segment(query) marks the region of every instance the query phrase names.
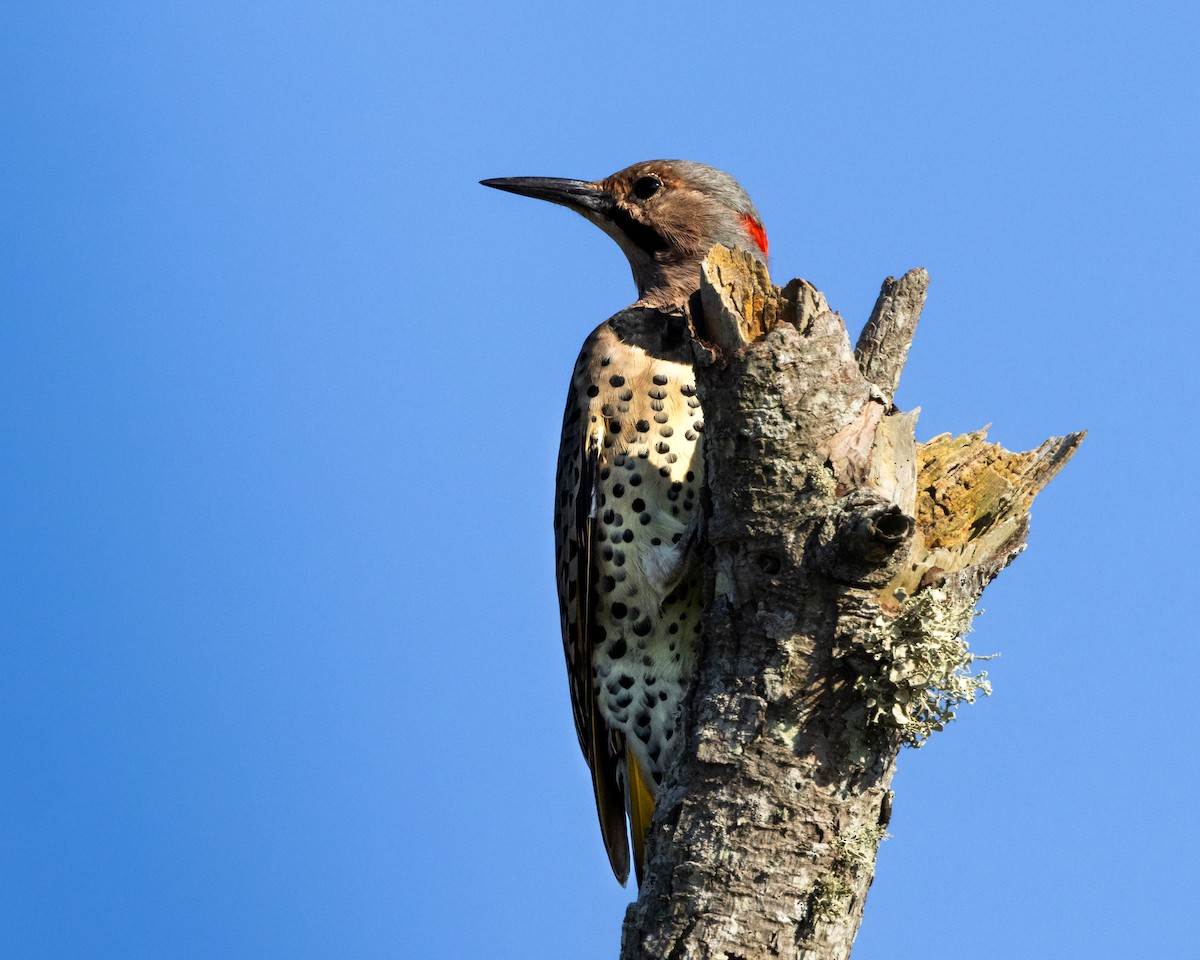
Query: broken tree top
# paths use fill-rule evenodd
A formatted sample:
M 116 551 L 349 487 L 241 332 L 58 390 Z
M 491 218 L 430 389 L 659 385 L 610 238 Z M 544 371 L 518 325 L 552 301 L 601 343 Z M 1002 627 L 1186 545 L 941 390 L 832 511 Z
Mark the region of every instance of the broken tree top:
M 773 286 L 762 263 L 735 251 L 715 246 L 703 265 L 697 336 L 714 350 L 705 351 L 709 362 L 738 353 L 786 323 L 814 350 L 819 346 L 827 355 L 812 358 L 806 366 L 822 363 L 824 379 L 852 383 L 860 396 L 852 420 L 834 427 L 821 445 L 840 491 L 871 489 L 888 499 L 915 521 L 914 542 L 906 567 L 891 586 L 911 593 L 930 576 L 969 575 L 986 583 L 1024 547 L 1031 502 L 1074 454 L 1086 432 L 1049 439 L 1034 451 L 1012 453 L 986 440 L 986 428 L 954 438 L 946 434 L 918 444 L 912 436 L 917 414 L 898 411 L 892 402 L 925 300 L 930 277 L 922 267 L 884 281 L 873 311 L 853 349 L 842 318 L 830 309 L 822 294 L 804 280 L 793 280 L 783 288 Z

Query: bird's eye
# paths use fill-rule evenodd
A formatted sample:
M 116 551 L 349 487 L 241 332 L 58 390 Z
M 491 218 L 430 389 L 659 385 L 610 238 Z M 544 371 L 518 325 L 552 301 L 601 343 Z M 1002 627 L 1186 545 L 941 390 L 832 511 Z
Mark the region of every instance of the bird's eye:
M 638 178 L 633 185 L 633 192 L 636 197 L 643 200 L 649 199 L 652 196 L 661 188 L 662 184 L 658 177 L 649 175 Z

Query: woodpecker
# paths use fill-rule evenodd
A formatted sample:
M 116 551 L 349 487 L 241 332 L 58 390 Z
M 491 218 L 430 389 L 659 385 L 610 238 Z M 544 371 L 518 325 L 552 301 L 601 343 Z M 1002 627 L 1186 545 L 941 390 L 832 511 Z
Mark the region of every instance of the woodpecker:
M 612 869 L 621 885 L 628 879 L 631 835 L 634 865 L 640 883 L 644 861 L 644 844 L 661 778 L 678 751 L 677 718 L 694 673 L 701 636 L 702 601 L 693 548 L 699 519 L 698 497 L 704 480 L 703 419 L 690 357 L 687 302 L 699 287 L 700 263 L 714 243 L 748 252 L 765 264 L 769 245 L 762 222 L 748 195 L 731 175 L 699 163 L 675 159 L 640 162 L 599 181 L 525 177 L 483 180 L 485 186 L 560 204 L 582 215 L 614 239 L 628 258 L 639 299 L 597 327 L 584 343 L 570 380 L 558 459 L 554 527 L 562 631 L 576 732 L 591 773 L 602 835 Z

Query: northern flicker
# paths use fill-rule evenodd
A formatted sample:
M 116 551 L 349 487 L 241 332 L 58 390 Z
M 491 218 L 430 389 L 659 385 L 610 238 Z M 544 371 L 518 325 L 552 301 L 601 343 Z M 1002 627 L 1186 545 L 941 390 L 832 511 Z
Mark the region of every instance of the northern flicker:
M 700 263 L 715 242 L 746 251 L 765 263 L 768 245 L 760 217 L 744 189 L 726 173 L 693 161 L 660 160 L 638 163 L 597 182 L 531 177 L 484 180 L 483 185 L 567 206 L 613 237 L 629 260 L 639 300 L 600 325 L 585 341 L 570 381 L 558 460 L 554 526 L 562 628 L 576 731 L 590 769 L 604 843 L 615 876 L 624 885 L 629 871 L 628 815 L 636 872 L 641 877 L 645 836 L 662 776 L 678 749 L 677 720 L 694 671 L 701 632 L 701 598 L 693 548 L 698 522 L 698 497 L 704 480 L 703 423 L 690 356 L 687 301 L 699 288 Z

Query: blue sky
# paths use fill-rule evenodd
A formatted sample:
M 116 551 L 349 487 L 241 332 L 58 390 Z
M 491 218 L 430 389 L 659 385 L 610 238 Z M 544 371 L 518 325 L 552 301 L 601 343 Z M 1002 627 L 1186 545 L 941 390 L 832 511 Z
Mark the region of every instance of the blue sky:
M 559 208 L 478 188 L 480 177 L 537 174 L 592 178 L 652 156 L 698 159 L 734 172 L 755 199 L 770 234 L 774 277 L 816 282 L 857 333 L 885 276 L 924 264 L 933 284 L 898 402 L 922 408 L 919 437 L 995 424 L 990 436 L 1015 450 L 1079 427 L 1092 431 L 1080 454 L 1035 504 L 1030 549 L 988 590 L 972 642 L 991 662 L 995 694 L 901 763 L 891 838 L 883 847 L 855 960 L 949 952 L 966 957 L 1182 957 L 1195 948 L 1197 875 L 1194 578 L 1194 274 L 1200 249 L 1199 14 L 1189 3 L 663 4 L 299 3 L 47 3 L 10 2 L 0 14 L 0 523 L 0 954 L 21 960 L 182 958 L 614 957 L 627 897 L 609 875 L 571 723 L 554 601 L 549 506 L 565 381 L 582 337 L 634 293 L 621 253 L 603 234 Z

